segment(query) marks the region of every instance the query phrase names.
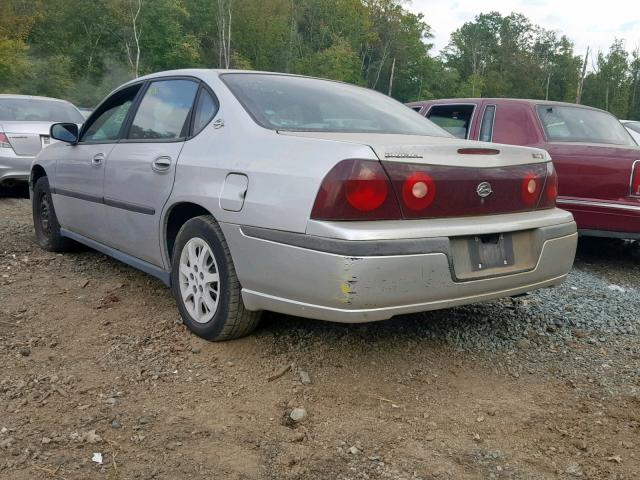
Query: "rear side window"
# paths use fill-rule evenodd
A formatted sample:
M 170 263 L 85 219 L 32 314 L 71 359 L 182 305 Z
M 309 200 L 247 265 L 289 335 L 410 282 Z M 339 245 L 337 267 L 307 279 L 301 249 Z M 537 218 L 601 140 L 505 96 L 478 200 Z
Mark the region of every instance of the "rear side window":
M 411 107 L 411 108 L 418 113 L 420 113 L 420 112 L 422 108 L 421 106 L 415 106 Z
M 436 105 L 431 108 L 427 114 L 427 118 L 451 134 L 458 138 L 465 139 L 469 137 L 469 132 L 475 105 Z
M 122 127 L 130 108 L 141 86 L 142 85 L 135 85 L 115 93 L 104 102 L 91 116 L 87 121 L 84 132 L 81 139 L 82 142 L 92 142 L 96 143 L 117 141 Z
M 198 84 L 190 80 L 163 80 L 152 82 L 145 93 L 133 120 L 128 138 L 135 140 L 172 140 L 186 137 L 188 130 L 188 120 L 198 88 Z
M 558 105 L 538 105 L 537 112 L 547 137 L 550 141 L 567 142 L 601 143 L 619 145 L 634 145 L 633 140 L 618 120 L 612 114 L 586 108 Z
M 488 142 L 492 141 L 496 107 L 495 105 L 487 105 L 484 110 L 481 125 L 479 136 L 480 141 Z
M 193 130 L 193 135 L 196 135 L 213 119 L 217 112 L 219 107 L 217 101 L 209 91 L 204 88 L 202 88 L 199 95 L 194 113 Z

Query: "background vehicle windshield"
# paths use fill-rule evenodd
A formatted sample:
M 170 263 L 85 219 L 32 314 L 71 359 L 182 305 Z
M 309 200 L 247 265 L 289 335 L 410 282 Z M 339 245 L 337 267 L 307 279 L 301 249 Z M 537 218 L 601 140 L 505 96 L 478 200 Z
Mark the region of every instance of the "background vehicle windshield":
M 223 80 L 246 109 L 259 124 L 266 128 L 287 131 L 344 132 L 424 135 L 446 137 L 450 135 L 406 106 L 382 94 L 366 89 L 336 82 L 318 79 L 282 75 L 230 73 L 221 75 Z
M 638 133 L 640 133 L 640 122 L 627 122 L 623 125 L 626 127 Z
M 0 121 L 31 121 L 54 122 L 84 123 L 84 117 L 71 105 L 64 102 L 39 99 L 7 98 L 0 99 Z
M 607 113 L 580 107 L 541 105 L 537 107 L 538 114 L 549 141 L 570 142 L 601 143 L 619 145 L 636 146 L 630 135 L 615 117 Z

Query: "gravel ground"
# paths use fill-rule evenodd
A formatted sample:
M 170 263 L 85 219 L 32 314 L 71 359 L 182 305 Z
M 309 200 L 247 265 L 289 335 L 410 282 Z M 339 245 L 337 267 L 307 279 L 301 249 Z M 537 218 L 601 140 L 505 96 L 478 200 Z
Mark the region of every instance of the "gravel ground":
M 574 271 L 564 285 L 522 297 L 397 318 L 372 325 L 336 325 L 268 313 L 254 336 L 218 345 L 194 337 L 179 322 L 170 292 L 157 281 L 90 250 L 62 256 L 41 251 L 33 243 L 28 199 L 0 198 L 0 364 L 6 367 L 0 372 L 0 479 L 62 478 L 171 479 L 180 478 L 313 479 L 640 478 L 640 306 L 638 245 L 586 238 L 581 241 Z M 92 460 L 100 452 L 102 464 Z

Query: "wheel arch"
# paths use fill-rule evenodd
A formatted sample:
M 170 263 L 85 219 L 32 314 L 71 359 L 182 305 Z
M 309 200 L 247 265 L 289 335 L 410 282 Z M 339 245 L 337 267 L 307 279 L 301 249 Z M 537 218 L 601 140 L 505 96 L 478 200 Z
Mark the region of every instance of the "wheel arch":
M 39 164 L 34 164 L 31 169 L 29 182 L 31 187 L 32 188 L 39 179 L 43 177 L 48 177 L 47 173 L 43 166 Z
M 215 219 L 215 216 L 206 208 L 194 202 L 182 201 L 184 202 L 178 202 L 172 205 L 167 209 L 164 217 L 163 226 L 162 239 L 163 243 L 162 247 L 169 266 L 171 265 L 174 245 L 179 231 L 184 224 L 189 220 L 197 216 L 208 215 Z

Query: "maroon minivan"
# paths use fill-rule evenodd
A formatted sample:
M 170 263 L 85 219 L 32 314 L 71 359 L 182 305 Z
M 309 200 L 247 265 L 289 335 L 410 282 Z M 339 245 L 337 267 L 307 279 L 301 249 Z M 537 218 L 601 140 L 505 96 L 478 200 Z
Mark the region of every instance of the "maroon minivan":
M 609 113 L 598 109 L 574 104 L 536 100 L 472 98 L 466 99 L 432 100 L 411 103 L 407 105 L 457 137 L 490 142 L 537 147 L 547 150 L 551 155 L 559 177 L 559 206 L 572 212 L 582 234 L 640 240 L 640 148 L 619 121 Z

